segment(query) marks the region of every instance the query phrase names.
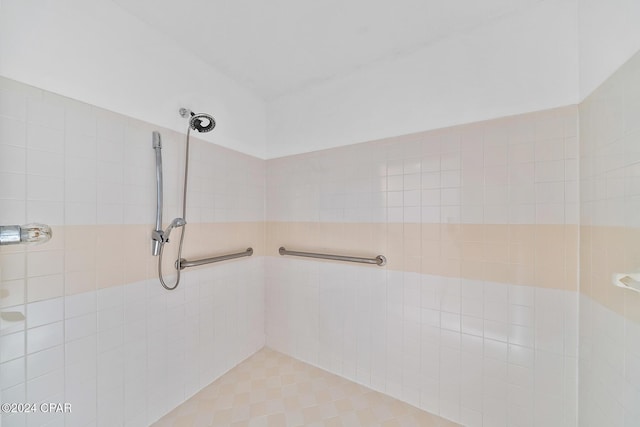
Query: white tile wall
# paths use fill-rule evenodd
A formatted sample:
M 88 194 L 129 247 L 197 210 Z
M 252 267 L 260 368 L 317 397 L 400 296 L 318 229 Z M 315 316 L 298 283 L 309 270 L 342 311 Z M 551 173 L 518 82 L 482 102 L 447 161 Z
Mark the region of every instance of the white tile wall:
M 575 292 L 470 281 L 411 273 L 377 270 L 364 267 L 319 263 L 293 259 L 267 258 L 266 314 L 267 342 L 269 346 L 435 413 L 470 426 L 565 426 L 576 425 L 577 403 L 575 386 L 577 370 L 577 301 Z
M 2 281 L 13 297 L 0 302 L 3 310 L 24 313 L 27 322 L 0 323 L 0 389 L 2 401 L 56 400 L 77 402 L 72 415 L 63 420 L 67 425 L 146 425 L 259 347 L 263 341 L 263 267 L 267 277 L 267 330 L 270 346 L 470 426 L 576 425 L 577 332 L 575 295 L 566 292 L 498 284 L 281 259 L 252 260 L 187 274 L 181 291 L 164 295 L 155 281 L 26 304 L 25 276 L 31 285 L 55 286 L 62 263 L 56 251 L 1 253 Z M 637 166 L 636 134 L 624 135 L 627 124 L 637 122 L 628 114 L 611 114 L 637 98 L 637 87 L 613 87 L 611 97 L 583 123 L 598 115 L 607 118 L 606 138 L 587 138 L 584 147 L 595 155 L 580 159 L 582 181 L 578 187 L 578 155 L 574 107 L 559 115 L 542 113 L 518 119 L 507 127 L 482 124 L 432 134 L 425 138 L 359 145 L 265 162 L 197 141 L 192 146 L 188 219 L 192 222 L 256 221 L 264 220 L 265 169 L 267 176 L 268 221 L 435 222 L 542 224 L 581 223 L 637 226 Z M 38 220 L 52 224 L 151 224 L 153 217 L 153 159 L 149 145 L 152 126 L 0 78 L 0 222 L 15 224 Z M 581 323 L 587 328 L 582 347 L 581 392 L 590 397 L 585 408 L 593 425 L 632 425 L 639 417 L 637 326 L 583 298 L 580 303 Z M 163 130 L 167 217 L 178 216 L 184 136 Z M 4 426 L 28 424 L 24 415 L 2 417 Z M 31 418 L 29 426 L 61 420 Z
M 640 327 L 636 322 L 628 320 L 598 303 L 583 295 L 580 300 L 580 379 L 579 383 L 580 401 L 580 425 L 585 427 L 606 426 L 636 426 L 640 417 L 640 379 L 637 374 L 640 354 Z
M 274 348 L 468 426 L 575 426 L 577 422 L 577 293 L 570 292 L 305 261 L 269 258 L 267 262 L 267 343 Z M 578 224 L 577 108 L 568 108 L 415 135 L 339 148 L 267 161 L 267 217 L 268 221 L 511 224 Z
M 0 308 L 3 313 L 22 313 L 27 321 L 0 320 L 0 402 L 72 402 L 72 413 L 58 416 L 9 414 L 0 415 L 0 426 L 147 426 L 264 345 L 264 309 L 263 260 L 258 257 L 185 273 L 178 291 L 165 292 L 156 279 L 69 296 L 64 296 L 65 263 L 62 239 L 58 236 L 46 246 L 28 249 L 12 247 L 10 251 L 0 250 Z M 18 224 L 34 221 L 57 225 L 112 224 L 148 224 L 152 227 L 155 214 L 155 165 L 151 141 L 153 126 L 2 78 L 0 82 L 0 224 Z M 193 138 L 192 143 L 188 216 L 189 223 L 264 220 L 265 162 Z M 179 210 L 184 157 L 184 135 L 162 129 L 166 219 L 182 215 Z M 43 300 L 26 304 L 35 289 Z
M 264 345 L 264 292 L 262 283 L 263 261 L 258 257 L 244 262 L 221 265 L 216 268 L 187 272 L 179 292 L 167 293 L 153 280 L 29 304 L 26 310 L 37 314 L 28 318 L 27 331 L 0 336 L 0 379 L 3 401 L 9 401 L 18 393 L 21 401 L 45 402 L 49 401 L 72 402 L 74 411 L 64 418 L 66 426 L 105 425 L 148 425 Z M 28 425 L 44 425 L 53 419 L 30 419 Z M 9 416 L 4 415 L 2 420 L 10 425 Z
M 0 214 L 3 223 L 20 223 L 45 220 L 51 225 L 106 224 L 132 224 L 151 223 L 154 217 L 155 189 L 154 159 L 151 147 L 151 132 L 158 129 L 151 125 L 5 79 L 0 79 L 0 96 L 4 102 L 13 103 L 16 107 L 7 106 L 0 114 L 0 174 L 3 184 L 0 188 L 0 200 L 4 204 Z M 196 134 L 192 139 L 188 220 L 192 222 L 260 221 L 264 219 L 264 161 L 198 140 Z M 184 135 L 163 129 L 163 155 L 165 178 L 166 217 L 178 216 L 184 160 Z
M 630 230 L 640 226 L 640 218 L 637 213 L 640 206 L 640 152 L 638 140 L 640 135 L 640 82 L 637 77 L 640 70 L 640 56 L 636 55 L 585 100 L 580 109 L 580 182 L 581 224 L 588 226 L 624 227 Z M 597 301 L 584 294 L 580 297 L 580 363 L 579 370 L 580 426 L 591 427 L 604 425 L 625 427 L 640 425 L 640 379 L 637 375 L 640 337 L 640 327 L 637 322 L 604 307 L 602 300 Z M 588 286 L 600 288 L 599 295 L 603 293 L 602 286 L 612 286 L 609 282 L 601 284 L 602 277 L 588 266 L 582 266 Z M 600 256 L 608 250 L 600 240 L 585 239 L 593 256 Z M 637 295 L 628 291 L 624 297 L 627 316 L 638 319 L 632 311 L 638 306 L 631 303 Z M 605 254 L 613 259 L 626 257 L 630 260 L 638 260 L 634 253 L 627 253 L 626 247 L 621 254 Z
M 638 196 L 640 192 L 640 149 L 638 149 L 638 134 L 640 130 L 638 123 L 640 91 L 636 76 L 640 68 L 640 59 L 636 55 L 611 78 L 607 81 L 581 105 L 580 185 L 581 213 L 581 223 L 585 225 L 597 225 L 639 227 L 640 221 L 634 211 L 638 206 Z
M 267 221 L 377 222 L 456 222 L 482 224 L 578 224 L 577 118 L 575 106 L 562 109 L 403 137 L 393 140 L 360 144 L 267 161 Z

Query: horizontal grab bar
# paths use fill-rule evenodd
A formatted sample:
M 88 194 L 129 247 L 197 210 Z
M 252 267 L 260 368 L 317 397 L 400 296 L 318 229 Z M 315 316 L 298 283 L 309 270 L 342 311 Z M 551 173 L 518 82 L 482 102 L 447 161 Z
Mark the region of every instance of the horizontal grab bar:
M 386 259 L 383 255 L 379 255 L 374 258 L 367 258 L 326 254 L 306 252 L 293 251 L 287 250 L 283 247 L 279 247 L 279 255 L 286 255 L 333 260 L 351 262 L 357 263 L 374 264 L 380 266 L 384 266 L 386 263 Z
M 253 254 L 253 250 L 251 247 L 242 252 L 224 255 L 207 258 L 196 260 L 189 261 L 183 258 L 177 261 L 176 262 L 176 268 L 181 270 L 188 267 L 193 267 L 228 260 L 244 257 L 248 257 Z

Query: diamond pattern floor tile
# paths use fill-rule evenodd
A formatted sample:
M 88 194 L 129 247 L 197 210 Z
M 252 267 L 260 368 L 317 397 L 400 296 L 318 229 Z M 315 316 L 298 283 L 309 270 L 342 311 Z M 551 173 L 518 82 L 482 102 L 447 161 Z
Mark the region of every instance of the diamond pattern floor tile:
M 453 427 L 457 424 L 365 387 L 267 348 L 264 348 L 205 388 L 154 424 L 155 427 L 299 427 Z

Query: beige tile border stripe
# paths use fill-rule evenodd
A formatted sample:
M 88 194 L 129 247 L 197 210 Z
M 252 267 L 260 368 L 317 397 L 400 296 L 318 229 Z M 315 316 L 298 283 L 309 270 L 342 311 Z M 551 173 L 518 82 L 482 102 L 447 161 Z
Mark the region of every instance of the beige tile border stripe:
M 232 252 L 252 245 L 255 256 L 267 255 L 278 256 L 277 247 L 284 245 L 291 249 L 315 251 L 360 256 L 383 254 L 389 259 L 386 268 L 393 270 L 575 291 L 578 287 L 576 278 L 579 228 L 574 225 L 518 225 L 331 223 L 289 222 L 250 222 L 242 223 L 188 224 L 184 256 L 201 257 Z M 46 245 L 31 247 L 3 247 L 0 251 L 0 270 L 3 292 L 12 295 L 0 301 L 0 306 L 22 304 L 25 288 L 28 302 L 116 286 L 156 277 L 156 258 L 150 255 L 150 229 L 148 225 L 54 226 L 54 239 Z M 640 295 L 611 286 L 610 275 L 616 272 L 634 270 L 634 266 L 640 265 L 640 250 L 634 244 L 640 236 L 640 230 L 617 227 L 581 227 L 582 248 L 581 291 L 612 310 L 640 321 Z M 177 239 L 168 246 L 165 268 L 170 269 L 176 257 Z
M 266 227 L 267 237 L 267 255 L 278 256 L 277 250 L 281 245 L 293 250 L 333 253 L 358 256 L 386 255 L 388 263 L 386 269 L 461 278 L 575 291 L 577 286 L 578 229 L 577 225 L 509 225 L 441 224 L 323 223 L 299 222 L 268 222 Z
M 4 246 L 0 251 L 0 269 L 2 297 L 0 301 L 0 307 L 22 304 L 25 299 L 30 302 L 117 286 L 157 277 L 157 257 L 151 256 L 151 225 L 77 225 L 77 226 L 53 226 L 53 239 L 41 246 Z M 183 258 L 202 258 L 234 252 L 250 247 L 254 248 L 254 256 L 262 256 L 265 252 L 265 224 L 261 222 L 187 224 Z M 174 270 L 173 264 L 177 257 L 179 232 L 173 231 L 170 243 L 166 246 L 163 268 L 170 275 Z

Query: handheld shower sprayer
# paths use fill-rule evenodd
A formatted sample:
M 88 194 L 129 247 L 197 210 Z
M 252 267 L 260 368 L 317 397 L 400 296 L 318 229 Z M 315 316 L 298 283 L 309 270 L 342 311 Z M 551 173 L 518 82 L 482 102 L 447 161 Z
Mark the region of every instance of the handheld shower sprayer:
M 165 243 L 169 241 L 169 237 L 172 230 L 175 228 L 184 227 L 182 226 L 186 225 L 186 221 L 182 218 L 175 218 L 170 224 L 164 231 L 164 235 Z
M 182 218 L 175 218 L 164 231 L 160 229 L 152 231 L 152 238 L 154 242 L 158 242 L 159 246 L 161 246 L 169 242 L 169 238 L 171 231 L 175 228 L 183 227 L 187 222 Z

